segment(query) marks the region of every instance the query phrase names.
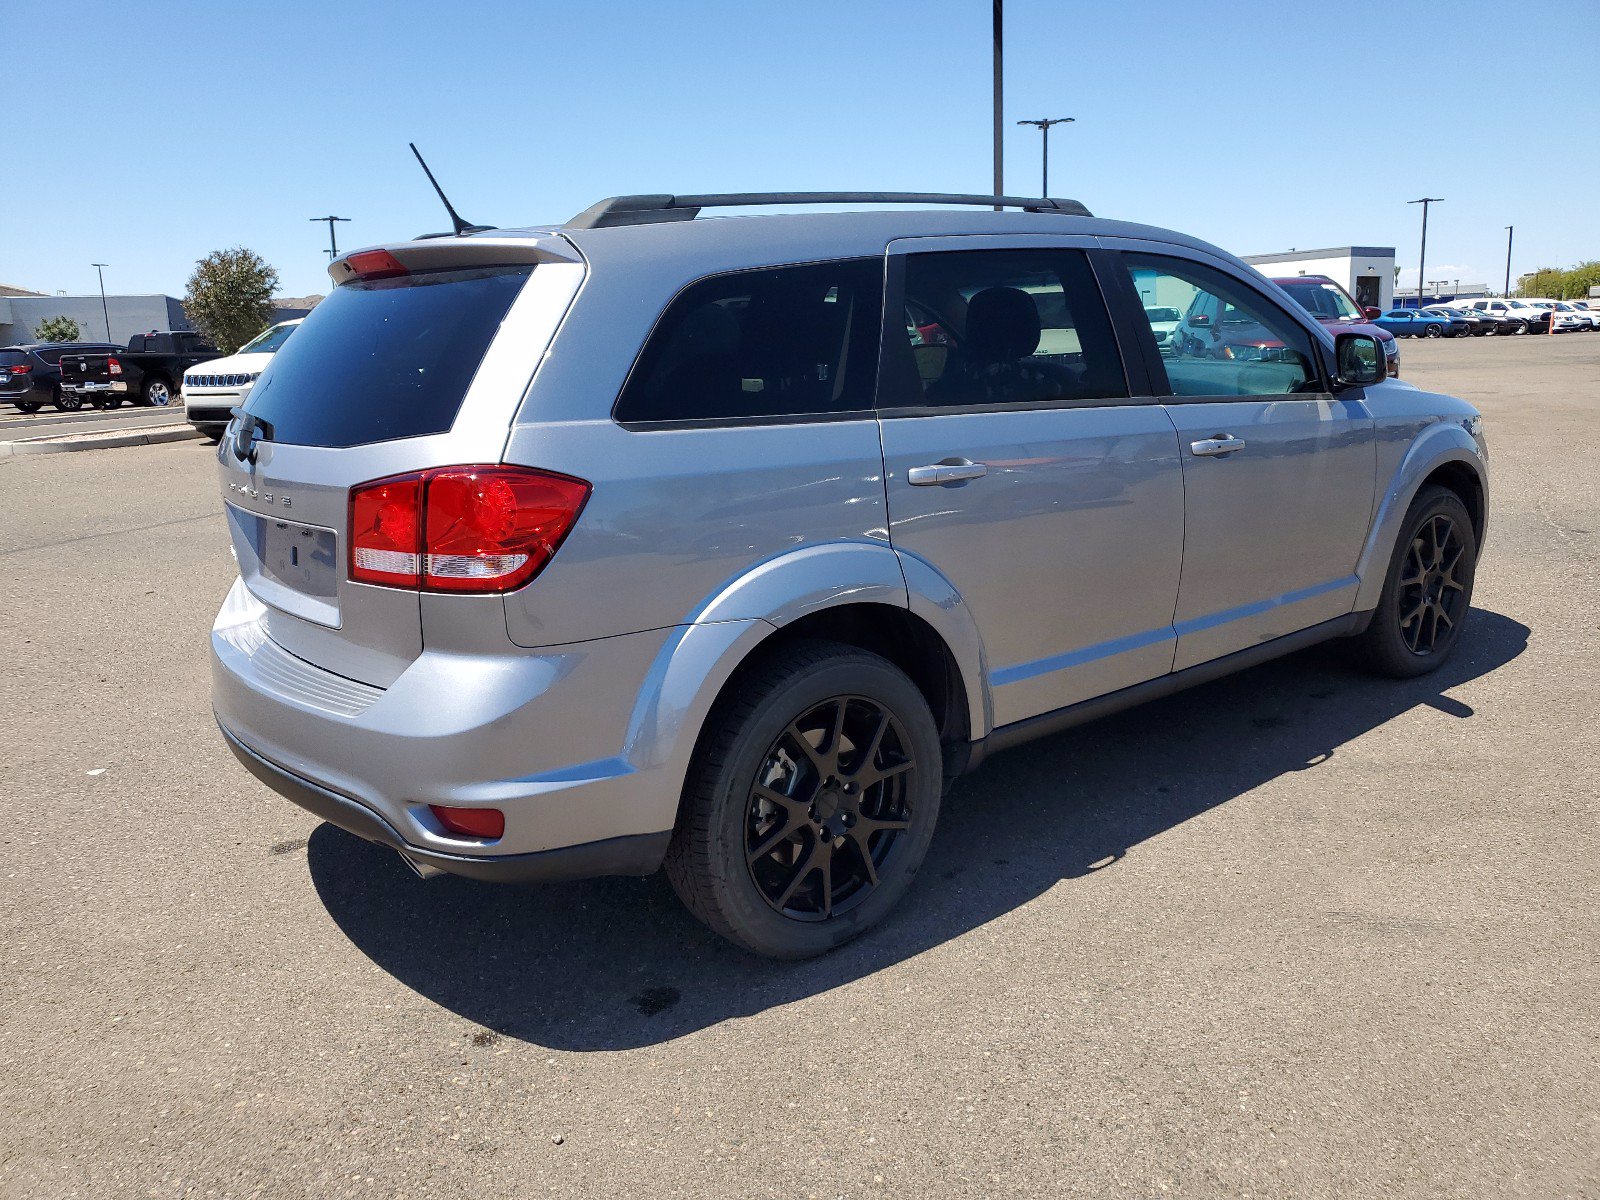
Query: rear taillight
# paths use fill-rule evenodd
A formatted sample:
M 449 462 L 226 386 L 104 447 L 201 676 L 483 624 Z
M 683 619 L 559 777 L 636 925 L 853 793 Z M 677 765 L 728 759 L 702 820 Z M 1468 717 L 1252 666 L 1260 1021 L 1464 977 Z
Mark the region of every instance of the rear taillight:
M 582 480 L 529 468 L 498 466 L 464 466 L 444 468 L 362 484 L 351 491 L 350 570 L 352 581 L 438 591 L 488 593 L 510 591 L 533 579 L 552 557 L 576 521 L 588 497 L 591 486 Z
M 123 374 L 123 369 L 120 363 L 116 358 L 113 357 L 108 359 L 108 371 L 110 375 L 118 376 Z
M 25 375 L 31 372 L 32 368 L 29 364 L 21 364 L 12 366 L 8 368 L 9 373 L 13 375 Z

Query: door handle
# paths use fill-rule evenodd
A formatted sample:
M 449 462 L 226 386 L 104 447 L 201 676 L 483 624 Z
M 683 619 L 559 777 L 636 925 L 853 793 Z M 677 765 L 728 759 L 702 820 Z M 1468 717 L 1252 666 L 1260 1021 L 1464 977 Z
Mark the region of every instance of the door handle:
M 1191 453 L 1196 456 L 1221 456 L 1233 453 L 1245 448 L 1246 442 L 1229 434 L 1219 434 L 1210 438 L 1191 442 L 1190 447 Z
M 960 482 L 981 478 L 987 474 L 987 465 L 962 458 L 945 460 L 939 463 L 910 468 L 907 472 L 907 482 L 913 486 L 934 486 Z

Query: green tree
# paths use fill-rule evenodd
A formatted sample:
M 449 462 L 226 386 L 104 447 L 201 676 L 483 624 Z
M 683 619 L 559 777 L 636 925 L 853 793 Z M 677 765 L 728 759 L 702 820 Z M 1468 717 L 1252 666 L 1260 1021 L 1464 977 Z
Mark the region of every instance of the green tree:
M 77 342 L 81 335 L 81 329 L 76 321 L 64 315 L 45 318 L 35 329 L 35 337 L 42 342 Z
M 224 353 L 231 353 L 270 322 L 274 312 L 272 297 L 279 284 L 278 273 L 254 252 L 241 247 L 213 252 L 199 261 L 188 282 L 184 304 L 189 319 Z
M 1541 298 L 1555 298 L 1561 295 L 1562 278 L 1563 272 L 1556 267 L 1545 267 L 1523 275 L 1518 280 L 1517 294 L 1522 297 Z
M 1593 260 L 1579 263 L 1563 273 L 1563 299 L 1584 299 L 1588 297 L 1590 287 L 1600 286 L 1600 260 Z

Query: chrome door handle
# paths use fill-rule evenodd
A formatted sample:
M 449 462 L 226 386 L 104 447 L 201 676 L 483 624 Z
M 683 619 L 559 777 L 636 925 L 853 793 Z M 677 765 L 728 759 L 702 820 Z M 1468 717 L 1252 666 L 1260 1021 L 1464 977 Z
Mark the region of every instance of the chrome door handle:
M 1243 440 L 1228 434 L 1219 434 L 1211 438 L 1195 441 L 1190 444 L 1191 453 L 1196 456 L 1222 456 L 1244 449 L 1247 444 Z
M 935 486 L 981 478 L 987 474 L 987 465 L 964 459 L 949 459 L 936 464 L 926 465 L 910 468 L 907 472 L 907 482 L 913 486 Z

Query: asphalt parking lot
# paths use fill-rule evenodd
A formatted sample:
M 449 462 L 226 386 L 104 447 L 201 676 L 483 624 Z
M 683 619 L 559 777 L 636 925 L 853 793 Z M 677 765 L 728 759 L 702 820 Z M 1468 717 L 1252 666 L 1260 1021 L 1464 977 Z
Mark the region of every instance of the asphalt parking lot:
M 1494 451 L 1490 531 L 1467 641 L 1442 674 L 1397 685 L 1349 669 L 1337 643 L 999 757 L 952 794 L 919 887 L 891 924 L 830 958 L 796 967 L 748 959 L 691 921 L 661 877 L 517 890 L 411 876 L 393 856 L 325 826 L 264 790 L 226 752 L 209 716 L 206 631 L 233 574 L 206 444 L 197 442 L 0 461 L 0 787 L 5 803 L 0 900 L 0 1194 L 10 1196 L 870 1196 L 1103 1195 L 1574 1196 L 1600 1193 L 1600 901 L 1596 893 L 1600 669 L 1600 336 L 1403 343 L 1406 377 L 1481 406 Z

